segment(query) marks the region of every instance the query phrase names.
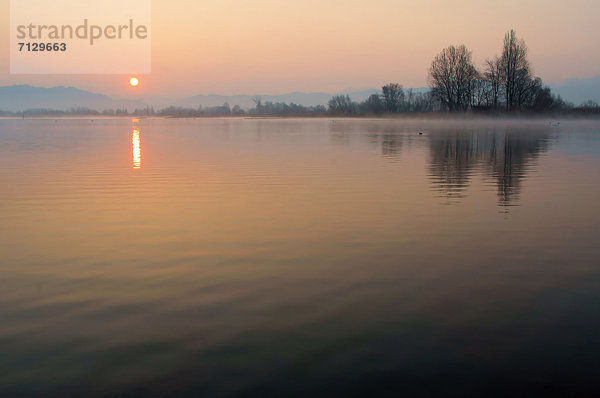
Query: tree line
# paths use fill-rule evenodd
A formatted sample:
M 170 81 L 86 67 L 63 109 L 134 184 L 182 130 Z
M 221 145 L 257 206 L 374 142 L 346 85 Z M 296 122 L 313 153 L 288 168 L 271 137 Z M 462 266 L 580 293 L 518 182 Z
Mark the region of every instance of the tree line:
M 429 112 L 435 110 L 435 102 L 431 92 L 416 92 L 412 89 L 405 90 L 399 83 L 390 83 L 383 86 L 381 90 L 381 94 L 371 94 L 365 101 L 359 102 L 352 101 L 349 95 L 337 95 L 332 97 L 328 104 L 328 110 L 330 114 L 351 116 L 354 115 L 378 115 L 411 112 Z
M 152 106 L 130 112 L 125 109 L 113 109 L 100 112 L 86 108 L 75 108 L 68 111 L 59 111 L 44 109 L 31 110 L 23 112 L 0 112 L 0 116 L 92 115 L 111 116 L 205 117 L 241 116 L 260 117 L 270 116 L 315 117 L 332 115 L 343 116 L 372 116 L 408 113 L 449 112 L 505 113 L 512 112 L 530 113 L 559 112 L 573 114 L 600 114 L 600 106 L 592 100 L 576 107 L 553 94 L 550 88 L 544 85 L 542 79 L 534 75 L 528 56 L 528 49 L 523 39 L 519 38 L 514 30 L 506 32 L 500 53 L 486 60 L 480 69 L 473 64 L 471 51 L 464 45 L 450 45 L 434 57 L 428 70 L 429 90 L 424 92 L 406 89 L 399 83 L 391 83 L 384 85 L 379 93 L 371 95 L 362 102 L 353 101 L 349 95 L 334 95 L 326 105 L 306 106 L 293 103 L 262 101 L 259 96 L 253 97 L 254 107 L 247 109 L 225 103 L 221 106 L 190 108 L 172 106 L 155 111 Z
M 528 57 L 528 50 L 524 41 L 517 37 L 515 30 L 511 30 L 506 33 L 500 54 L 486 60 L 481 71 L 476 68 L 472 60 L 472 54 L 465 45 L 450 46 L 442 50 L 433 60 L 429 69 L 428 79 L 434 98 L 439 102 L 440 108 L 451 112 L 473 110 L 533 111 L 537 112 L 563 109 L 573 107 L 558 96 L 553 95 L 549 87 L 545 86 L 540 78 L 534 75 Z
M 380 94 L 374 94 L 362 103 L 353 102 L 348 95 L 336 95 L 328 102 L 328 109 L 331 114 L 342 115 L 375 115 L 414 112 L 430 112 L 435 111 L 493 113 L 515 112 L 528 113 L 558 112 L 578 114 L 600 114 L 600 107 L 595 101 L 589 101 L 577 107 L 565 101 L 558 95 L 553 94 L 550 88 L 544 84 L 541 78 L 534 75 L 528 56 L 528 50 L 524 41 L 517 37 L 515 30 L 510 30 L 505 35 L 500 54 L 486 60 L 482 68 L 478 69 L 472 61 L 472 54 L 465 45 L 452 45 L 444 49 L 434 57 L 428 70 L 429 92 L 414 93 L 412 89 L 406 90 L 399 83 L 390 83 L 382 87 Z

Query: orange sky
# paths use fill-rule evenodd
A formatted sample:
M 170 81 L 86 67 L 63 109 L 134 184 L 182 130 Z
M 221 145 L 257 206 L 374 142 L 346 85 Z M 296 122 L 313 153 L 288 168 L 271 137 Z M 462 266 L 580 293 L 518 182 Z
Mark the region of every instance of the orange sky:
M 85 75 L 10 75 L 8 55 L 9 0 L 0 1 L 0 49 L 0 85 L 27 84 L 44 86 L 67 85 L 115 96 L 219 94 L 275 94 L 296 91 L 315 91 L 336 92 L 348 89 L 374 88 L 392 80 L 409 87 L 426 86 L 427 69 L 434 55 L 449 44 L 464 44 L 472 51 L 477 64 L 499 52 L 504 32 L 512 27 L 526 40 L 535 72 L 547 82 L 557 82 L 574 77 L 588 77 L 600 74 L 600 29 L 598 25 L 600 0 L 557 1 L 551 0 L 508 0 L 504 1 L 446 0 L 397 1 L 391 0 L 252 0 L 152 0 L 152 75 L 140 76 L 142 84 L 134 91 L 128 88 L 126 75 Z

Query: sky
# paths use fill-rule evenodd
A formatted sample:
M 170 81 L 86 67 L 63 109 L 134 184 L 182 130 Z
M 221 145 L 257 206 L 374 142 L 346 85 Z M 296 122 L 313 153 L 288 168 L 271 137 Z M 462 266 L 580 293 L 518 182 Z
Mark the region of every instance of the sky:
M 49 87 L 60 85 L 71 86 L 116 97 L 165 96 L 181 97 L 199 94 L 281 94 L 291 92 L 337 92 L 378 87 L 389 82 L 397 82 L 407 87 L 421 87 L 427 85 L 427 70 L 433 57 L 448 45 L 464 44 L 472 51 L 475 64 L 480 67 L 485 59 L 499 53 L 504 33 L 511 28 L 526 41 L 535 74 L 548 83 L 558 83 L 570 78 L 584 78 L 600 75 L 600 23 L 600 0 L 555 1 L 551 0 L 506 0 L 502 1 L 446 0 L 284 0 L 152 0 L 152 73 L 139 76 L 141 84 L 136 89 L 129 88 L 127 75 L 18 75 L 9 73 L 10 0 L 0 0 L 0 41 L 0 85 L 25 84 Z

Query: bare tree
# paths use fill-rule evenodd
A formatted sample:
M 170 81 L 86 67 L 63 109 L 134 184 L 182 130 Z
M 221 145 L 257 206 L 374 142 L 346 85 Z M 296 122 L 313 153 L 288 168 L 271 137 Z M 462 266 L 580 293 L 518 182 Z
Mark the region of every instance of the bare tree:
M 485 67 L 484 77 L 488 80 L 489 84 L 490 92 L 489 91 L 490 101 L 489 106 L 496 110 L 499 107 L 500 103 L 501 90 L 502 86 L 501 71 L 502 73 L 500 59 L 497 55 L 492 59 L 486 59 L 485 63 Z
M 335 114 L 344 114 L 349 115 L 355 113 L 354 104 L 351 99 L 348 95 L 337 95 L 332 97 L 328 103 L 329 111 Z
M 414 93 L 412 88 L 408 88 L 410 89 L 406 90 L 406 110 L 409 111 L 413 111 L 414 107 L 414 100 L 415 98 Z
M 412 111 L 421 112 L 428 112 L 434 110 L 434 99 L 430 91 L 423 93 L 416 93 L 413 98 L 411 107 Z
M 404 100 L 405 94 L 403 88 L 400 84 L 394 83 L 390 83 L 382 87 L 382 98 L 386 111 L 391 113 L 399 111 Z
M 523 99 L 526 97 L 528 88 L 532 81 L 530 64 L 527 58 L 527 47 L 522 39 L 518 39 L 514 30 L 510 30 L 505 35 L 502 53 L 499 59 L 500 75 L 503 85 L 506 109 L 509 110 L 520 109 L 523 104 Z
M 365 105 L 366 111 L 369 113 L 375 114 L 379 114 L 383 113 L 385 108 L 383 103 L 379 95 L 375 94 L 371 94 L 364 103 Z
M 473 108 L 484 109 L 489 109 L 493 106 L 491 105 L 492 101 L 492 93 L 491 84 L 489 80 L 480 77 L 472 81 L 471 90 L 472 99 L 471 100 L 471 105 Z
M 433 95 L 450 111 L 463 111 L 470 108 L 472 97 L 471 93 L 472 85 L 472 81 L 478 77 L 478 73 L 473 64 L 471 52 L 463 45 L 458 46 L 450 46 L 442 50 L 434 59 L 429 70 L 429 83 L 432 88 Z
M 261 97 L 257 95 L 252 98 L 253 103 L 254 101 L 255 106 L 255 110 L 257 114 L 261 114 L 263 105 L 262 103 L 262 99 Z

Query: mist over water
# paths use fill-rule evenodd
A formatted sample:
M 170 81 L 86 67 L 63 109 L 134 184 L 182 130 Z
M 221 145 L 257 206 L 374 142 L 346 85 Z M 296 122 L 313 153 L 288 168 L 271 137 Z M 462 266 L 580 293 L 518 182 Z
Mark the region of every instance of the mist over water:
M 0 120 L 0 376 L 0 396 L 381 396 L 578 394 L 597 391 L 600 368 L 600 279 L 598 238 L 600 231 L 600 123 L 593 121 L 563 121 L 555 128 L 545 120 L 513 121 L 447 121 L 337 119 L 149 119 L 41 120 Z

